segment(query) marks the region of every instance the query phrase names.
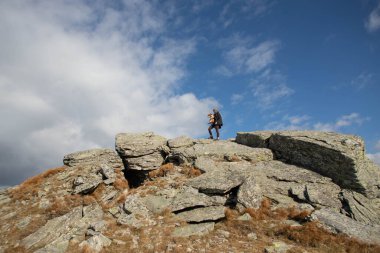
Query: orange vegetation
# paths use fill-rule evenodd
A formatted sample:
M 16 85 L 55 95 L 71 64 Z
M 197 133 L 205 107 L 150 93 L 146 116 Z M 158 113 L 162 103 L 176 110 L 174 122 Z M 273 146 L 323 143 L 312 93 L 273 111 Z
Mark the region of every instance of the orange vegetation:
M 37 196 L 38 191 L 41 185 L 45 179 L 52 176 L 65 170 L 67 168 L 64 166 L 61 167 L 53 168 L 33 177 L 29 178 L 22 183 L 11 191 L 10 193 L 13 199 L 18 199 L 20 200 L 25 199 L 29 199 L 34 196 Z
M 160 168 L 149 172 L 148 176 L 150 177 L 148 178 L 162 177 L 166 176 L 169 173 L 174 171 L 174 167 L 173 163 L 169 163 L 162 165 Z

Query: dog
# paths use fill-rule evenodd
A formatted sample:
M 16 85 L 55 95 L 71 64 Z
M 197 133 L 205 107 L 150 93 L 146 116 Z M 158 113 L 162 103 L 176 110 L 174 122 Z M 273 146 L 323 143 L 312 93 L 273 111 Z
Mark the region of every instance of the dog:
M 209 124 L 214 124 L 215 122 L 214 115 L 210 113 L 208 114 L 209 120 Z

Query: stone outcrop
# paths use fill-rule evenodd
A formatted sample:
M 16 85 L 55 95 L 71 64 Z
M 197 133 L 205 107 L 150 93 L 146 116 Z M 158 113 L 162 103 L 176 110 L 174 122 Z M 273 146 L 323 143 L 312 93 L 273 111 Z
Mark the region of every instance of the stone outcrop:
M 102 149 L 93 149 L 72 153 L 64 156 L 63 161 L 64 164 L 70 167 L 81 165 L 95 164 L 97 165 L 104 164 L 109 166 L 113 168 L 124 169 L 124 167 L 121 159 L 115 151 L 110 149 Z
M 20 243 L 27 249 L 39 249 L 35 252 L 65 252 L 69 244 L 69 241 L 78 236 L 84 235 L 89 225 L 94 222 L 103 218 L 103 210 L 97 205 L 91 205 L 89 206 L 79 206 L 75 208 L 70 212 L 62 216 L 53 219 L 49 221 L 42 227 L 32 234 L 24 238 Z
M 253 148 L 243 145 L 228 141 L 218 141 L 216 142 L 212 140 L 198 140 L 193 142 L 193 145 L 189 145 L 183 146 L 176 148 L 172 148 L 169 156 L 169 160 L 177 161 L 180 163 L 193 163 L 198 158 L 203 156 L 210 157 L 214 159 L 233 159 L 233 158 L 252 162 L 267 161 L 272 160 L 273 156 L 272 152 L 268 149 L 259 148 Z
M 128 169 L 139 170 L 152 170 L 156 169 L 160 167 L 164 161 L 164 159 L 169 150 L 167 146 L 167 139 L 161 136 L 153 134 L 151 131 L 147 133 L 135 134 L 125 133 L 121 133 L 116 135 L 116 141 L 115 146 L 118 153 L 128 167 Z
M 331 133 L 300 131 L 261 131 L 257 132 L 238 133 L 236 140 L 226 141 L 198 140 L 183 136 L 169 140 L 153 133 L 121 134 L 116 135 L 116 152 L 108 149 L 97 149 L 78 152 L 64 156 L 64 162 L 66 166 L 30 180 L 24 185 L 0 191 L 0 231 L 6 235 L 6 240 L 0 239 L 0 251 L 21 247 L 32 252 L 66 252 L 73 245 L 84 251 L 99 252 L 108 252 L 118 245 L 124 247 L 126 251 L 139 251 L 141 246 L 146 252 L 161 251 L 173 251 L 177 245 L 155 243 L 164 237 L 185 242 L 185 240 L 172 238 L 194 236 L 183 250 L 197 252 L 200 248 L 193 247 L 202 239 L 213 240 L 214 246 L 241 244 L 231 251 L 248 251 L 254 246 L 262 245 L 263 234 L 253 229 L 254 209 L 258 209 L 263 204 L 273 212 L 279 214 L 304 210 L 308 217 L 264 220 L 262 225 L 273 230 L 271 225 L 290 226 L 300 229 L 311 220 L 316 220 L 323 227 L 335 233 L 342 233 L 369 243 L 380 244 L 380 199 L 377 192 L 378 183 L 378 168 L 366 159 L 364 153 L 364 144 L 359 137 Z M 267 240 L 260 250 L 268 252 L 283 252 L 297 245 L 275 242 L 284 238 L 270 238 L 272 245 Z M 42 216 L 49 221 L 38 229 L 16 240 L 8 233 L 29 229 L 34 220 Z M 49 211 L 60 208 L 69 203 L 71 210 L 61 212 L 59 217 L 51 218 Z M 236 230 L 229 230 L 230 222 L 223 223 L 227 219 L 233 222 L 233 229 L 241 225 L 245 234 L 235 235 Z M 25 189 L 31 192 L 26 199 L 21 194 L 11 195 Z M 123 180 L 123 175 L 135 189 L 129 189 Z M 26 208 L 32 208 L 34 213 L 22 216 Z M 149 244 L 145 243 L 148 237 L 155 238 Z M 36 184 L 35 189 L 28 188 L 30 184 Z
M 258 131 L 260 132 L 242 133 L 238 133 L 235 141 L 252 147 L 267 147 L 273 151 L 277 159 L 285 161 L 289 163 L 299 165 L 312 170 L 322 175 L 329 177 L 341 187 L 353 190 L 364 194 L 368 197 L 373 198 L 380 197 L 380 168 L 367 159 L 364 153 L 364 143 L 362 139 L 356 136 L 333 133 L 329 132 L 307 131 L 284 131 L 280 132 Z

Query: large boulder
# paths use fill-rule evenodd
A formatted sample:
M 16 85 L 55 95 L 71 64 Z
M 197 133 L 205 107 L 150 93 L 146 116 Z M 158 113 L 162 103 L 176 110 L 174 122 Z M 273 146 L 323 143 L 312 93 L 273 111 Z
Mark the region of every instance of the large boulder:
M 164 159 L 169 150 L 167 143 L 167 139 L 161 136 L 155 134 L 151 132 L 145 133 L 120 133 L 116 135 L 116 150 L 127 166 L 128 164 L 128 169 L 139 170 L 152 170 L 156 169 L 160 167 L 164 161 Z
M 318 208 L 323 208 L 327 207 L 339 211 L 341 207 L 341 203 L 339 199 L 340 187 L 333 183 L 331 179 L 320 175 L 314 172 L 294 165 L 290 165 L 279 161 L 271 161 L 267 162 L 261 162 L 251 166 L 248 170 L 240 170 L 236 172 L 245 174 L 245 179 L 239 189 L 237 202 L 246 207 L 250 207 L 257 208 L 264 197 L 269 198 L 275 205 L 284 206 L 298 206 L 299 203 L 306 203 Z
M 124 169 L 123 163 L 121 159 L 115 151 L 110 149 L 102 148 L 104 149 L 98 148 L 100 149 L 93 149 L 76 152 L 69 154 L 65 155 L 63 159 L 64 164 L 70 167 L 94 164 L 100 165 L 101 164 L 105 164 L 114 168 Z
M 362 193 L 371 198 L 380 197 L 380 169 L 364 155 L 364 143 L 362 139 L 356 136 L 329 132 L 309 131 L 296 131 L 268 132 L 258 131 L 260 132 L 242 133 L 238 133 L 236 140 L 238 142 L 253 147 L 267 147 L 273 151 L 277 159 L 283 160 L 289 163 L 302 166 L 325 176 L 329 177 L 336 183 L 342 187 Z

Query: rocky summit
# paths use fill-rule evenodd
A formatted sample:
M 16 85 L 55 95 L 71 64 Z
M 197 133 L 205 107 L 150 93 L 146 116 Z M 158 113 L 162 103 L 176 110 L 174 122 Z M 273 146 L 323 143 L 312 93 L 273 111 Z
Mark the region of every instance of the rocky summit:
M 184 136 L 168 139 L 153 133 L 119 133 L 115 139 L 115 149 L 96 149 L 81 151 L 65 155 L 61 167 L 48 170 L 16 186 L 0 190 L 0 253 L 11 252 L 158 252 L 380 252 L 380 168 L 366 158 L 364 142 L 360 137 L 329 132 L 305 131 L 259 131 L 255 132 L 239 132 L 234 140 L 216 140 L 194 139 Z

